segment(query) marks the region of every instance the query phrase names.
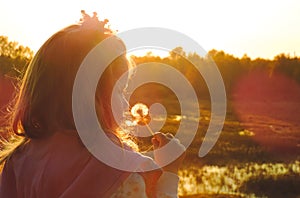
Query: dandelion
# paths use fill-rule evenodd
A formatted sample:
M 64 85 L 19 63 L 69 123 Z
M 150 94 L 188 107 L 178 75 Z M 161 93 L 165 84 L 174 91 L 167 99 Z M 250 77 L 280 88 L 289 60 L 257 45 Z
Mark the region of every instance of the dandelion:
M 134 121 L 138 123 L 139 124 L 145 125 L 150 133 L 152 134 L 150 135 L 154 135 L 154 133 L 150 127 L 149 128 L 148 122 L 150 119 L 149 113 L 149 109 L 145 104 L 141 103 L 136 103 L 131 109 L 130 113 L 134 119 Z

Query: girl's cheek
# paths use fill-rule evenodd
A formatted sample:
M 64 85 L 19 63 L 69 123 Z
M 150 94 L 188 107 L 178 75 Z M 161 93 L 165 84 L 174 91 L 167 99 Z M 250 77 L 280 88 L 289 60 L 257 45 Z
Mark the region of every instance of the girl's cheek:
M 120 125 L 124 120 L 124 112 L 128 111 L 128 104 L 125 98 L 119 93 L 115 93 L 117 94 L 113 94 L 112 101 L 112 109 L 114 118 L 118 125 Z

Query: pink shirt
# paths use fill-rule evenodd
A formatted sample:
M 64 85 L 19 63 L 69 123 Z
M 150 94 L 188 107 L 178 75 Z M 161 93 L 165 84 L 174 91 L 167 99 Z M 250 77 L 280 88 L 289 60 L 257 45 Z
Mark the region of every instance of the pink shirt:
M 72 132 L 60 132 L 44 139 L 32 140 L 17 149 L 13 154 L 6 162 L 1 176 L 0 197 L 19 197 L 30 198 L 41 197 L 45 198 L 66 197 L 118 197 L 124 192 L 131 197 L 177 197 L 177 186 L 179 178 L 174 174 L 164 172 L 162 175 L 160 170 L 138 174 L 121 171 L 110 167 L 101 162 L 91 155 L 81 142 L 79 138 Z M 155 163 L 151 160 L 142 157 L 141 161 L 147 160 L 151 163 Z M 138 192 L 143 192 L 143 194 L 138 195 Z M 126 197 L 124 194 L 120 197 Z

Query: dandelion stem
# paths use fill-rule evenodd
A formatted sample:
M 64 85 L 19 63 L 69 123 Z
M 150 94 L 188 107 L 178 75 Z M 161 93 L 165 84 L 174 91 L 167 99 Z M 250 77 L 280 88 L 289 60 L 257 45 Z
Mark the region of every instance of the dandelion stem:
M 147 128 L 153 137 L 154 133 L 153 131 L 146 122 L 144 122 Z

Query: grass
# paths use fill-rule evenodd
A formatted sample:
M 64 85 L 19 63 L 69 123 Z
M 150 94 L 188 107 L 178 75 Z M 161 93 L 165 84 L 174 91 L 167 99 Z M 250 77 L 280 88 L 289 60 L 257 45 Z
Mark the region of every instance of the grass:
M 279 144 L 272 144 L 264 140 L 276 137 L 276 142 L 286 142 L 286 140 L 298 141 L 300 144 L 299 130 L 299 126 L 293 125 L 286 121 L 284 122 L 278 118 L 255 115 L 244 115 L 251 117 L 251 122 L 243 123 L 233 111 L 230 104 L 227 113 L 225 122 L 220 136 L 217 142 L 211 151 L 203 158 L 198 157 L 199 148 L 202 143 L 210 121 L 210 105 L 208 101 L 200 101 L 201 118 L 193 116 L 193 113 L 186 117 L 181 116 L 179 110 L 172 108 L 175 104 L 169 103 L 171 109 L 164 125 L 161 131 L 166 132 L 172 132 L 177 131 L 180 123 L 183 124 L 183 132 L 186 136 L 190 136 L 189 125 L 192 122 L 198 122 L 199 126 L 194 138 L 187 150 L 186 158 L 180 170 L 179 174 L 181 178 L 179 185 L 179 193 L 181 198 L 192 198 L 196 197 L 203 198 L 220 198 L 226 197 L 230 198 L 245 197 L 300 197 L 300 160 L 299 147 L 289 147 L 286 149 Z M 149 148 L 150 138 L 142 138 L 141 143 L 146 149 Z M 276 129 L 276 133 L 272 133 L 272 129 Z M 159 119 L 159 116 L 152 119 Z
M 193 141 L 187 150 L 187 155 L 180 172 L 181 181 L 179 187 L 179 192 L 182 197 L 280 197 L 284 197 L 295 197 L 300 196 L 298 188 L 300 185 L 300 150 L 297 146 L 285 148 L 287 145 L 273 144 L 264 140 L 276 137 L 276 142 L 281 142 L 291 139 L 291 146 L 294 140 L 300 142 L 299 131 L 298 125 L 292 125 L 277 118 L 263 116 L 263 118 L 258 115 L 252 119 L 252 122 L 242 123 L 230 106 L 228 109 L 223 129 L 217 142 L 211 151 L 203 158 L 198 157 L 199 148 L 203 141 L 210 119 L 209 102 L 202 101 L 200 122 L 198 130 Z M 165 132 L 176 131 L 180 122 L 178 119 L 170 119 L 175 116 L 170 116 L 166 123 L 162 129 Z M 281 133 L 273 133 L 270 129 L 281 129 Z M 194 120 L 190 116 L 185 119 Z M 188 129 L 188 122 L 186 122 L 187 126 L 184 128 Z M 188 135 L 189 131 L 183 131 Z

